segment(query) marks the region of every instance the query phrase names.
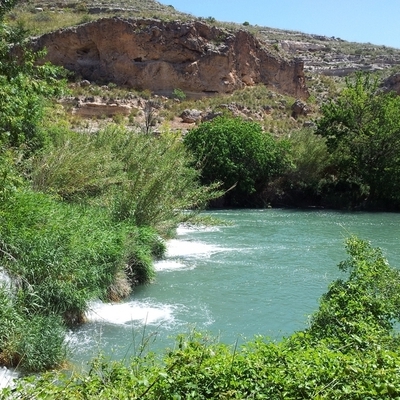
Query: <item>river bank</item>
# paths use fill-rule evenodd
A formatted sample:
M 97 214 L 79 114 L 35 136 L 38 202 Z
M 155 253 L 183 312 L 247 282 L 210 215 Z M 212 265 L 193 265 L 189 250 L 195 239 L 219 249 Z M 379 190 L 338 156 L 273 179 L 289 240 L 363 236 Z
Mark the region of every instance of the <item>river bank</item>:
M 392 265 L 399 264 L 399 216 L 385 213 L 378 214 L 323 212 L 303 212 L 283 210 L 220 211 L 233 225 L 209 229 L 184 231 L 174 239 L 171 254 L 161 264 L 154 284 L 143 286 L 126 303 L 115 305 L 95 305 L 95 318 L 85 326 L 95 328 L 76 336 L 79 354 L 95 342 L 97 358 L 92 359 L 89 369 L 77 369 L 73 375 L 39 379 L 34 387 L 18 388 L 24 394 L 42 390 L 90 398 L 124 398 L 128 387 L 130 395 L 152 399 L 196 394 L 198 398 L 213 398 L 228 392 L 239 398 L 278 398 L 283 390 L 286 396 L 314 399 L 316 394 L 335 399 L 387 398 L 398 394 L 398 339 L 391 323 L 381 323 L 398 309 L 398 292 L 387 289 L 400 287 L 400 276 L 397 269 L 392 269 L 379 250 L 353 237 L 347 241 L 347 257 L 343 250 L 344 238 L 352 233 L 369 238 L 374 245 L 377 241 Z M 290 321 L 292 332 L 283 335 L 283 328 L 275 339 L 268 334 L 268 326 L 285 327 L 285 321 Z M 200 329 L 176 337 L 190 319 L 198 319 Z M 298 312 L 307 302 L 307 298 L 313 298 L 312 319 Z M 341 271 L 329 263 L 336 258 L 346 261 Z M 314 288 L 326 293 L 330 284 L 329 294 L 318 301 Z M 101 336 L 101 341 L 90 342 L 93 331 Z M 197 255 L 185 251 L 184 242 L 190 248 L 199 250 Z M 166 351 L 166 339 L 174 341 L 174 346 Z M 241 332 L 250 329 L 251 334 L 236 335 L 238 326 Z M 167 307 L 157 315 L 155 305 Z M 156 355 L 147 354 L 147 344 Z M 156 342 L 147 341 L 154 337 L 153 332 L 157 334 Z M 331 309 L 339 319 L 331 318 Z M 329 274 L 342 277 L 336 281 Z M 161 340 L 162 347 L 152 347 Z M 301 329 L 294 325 L 301 320 Z M 164 315 L 166 324 L 159 323 Z M 379 303 L 378 309 L 370 306 Z M 84 337 L 90 341 L 83 343 Z

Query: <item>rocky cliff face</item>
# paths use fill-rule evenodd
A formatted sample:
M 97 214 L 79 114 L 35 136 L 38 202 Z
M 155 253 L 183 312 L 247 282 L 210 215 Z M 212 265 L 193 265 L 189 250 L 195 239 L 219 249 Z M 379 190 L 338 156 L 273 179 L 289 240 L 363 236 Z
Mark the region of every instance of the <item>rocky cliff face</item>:
M 61 65 L 88 80 L 110 82 L 138 89 L 148 89 L 159 94 L 171 94 L 174 89 L 179 88 L 187 94 L 200 95 L 212 93 L 228 93 L 246 86 L 262 83 L 279 92 L 301 98 L 306 98 L 308 94 L 305 84 L 302 61 L 287 61 L 269 52 L 255 37 L 243 30 L 234 32 L 208 25 L 202 22 L 167 22 L 149 19 L 133 19 L 108 18 L 47 34 L 35 39 L 34 44 L 35 49 L 46 47 L 48 52 L 46 58 L 54 64 Z

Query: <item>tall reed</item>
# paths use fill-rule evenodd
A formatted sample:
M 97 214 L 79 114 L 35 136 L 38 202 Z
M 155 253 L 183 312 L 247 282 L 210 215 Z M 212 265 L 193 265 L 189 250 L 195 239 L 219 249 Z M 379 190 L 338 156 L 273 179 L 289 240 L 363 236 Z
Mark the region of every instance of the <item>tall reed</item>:
M 171 221 L 175 222 L 182 214 L 182 210 L 195 210 L 202 209 L 210 199 L 217 197 L 222 194 L 217 190 L 217 185 L 201 186 L 199 182 L 199 171 L 189 166 L 190 157 L 181 143 L 180 135 L 167 132 L 157 137 L 147 134 L 138 133 L 117 125 L 109 125 L 97 133 L 85 134 L 70 133 L 60 137 L 51 148 L 37 156 L 34 161 L 31 176 L 34 189 L 57 194 L 66 199 L 73 200 L 102 196 L 103 205 L 110 210 L 116 221 L 129 220 L 139 226 L 149 226 L 158 227 Z

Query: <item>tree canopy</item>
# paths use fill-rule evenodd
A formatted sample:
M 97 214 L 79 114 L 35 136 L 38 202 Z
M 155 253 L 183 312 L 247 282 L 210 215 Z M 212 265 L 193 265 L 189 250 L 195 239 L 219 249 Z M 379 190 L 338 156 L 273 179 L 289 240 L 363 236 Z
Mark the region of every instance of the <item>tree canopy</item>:
M 223 182 L 223 188 L 228 191 L 225 196 L 225 206 L 253 206 L 265 200 L 261 195 L 271 178 L 281 172 L 288 164 L 288 143 L 284 141 L 277 141 L 269 134 L 264 132 L 259 124 L 237 118 L 220 117 L 212 121 L 204 123 L 189 132 L 184 139 L 184 144 L 194 155 L 197 164 L 202 170 L 201 180 L 205 185 L 218 181 Z
M 3 23 L 6 12 L 10 11 L 17 2 L 12 0 L 1 1 L 0 23 L 0 145 L 16 148 L 23 147 L 25 152 L 41 148 L 47 140 L 47 135 L 40 127 L 40 121 L 43 116 L 45 102 L 50 98 L 61 93 L 65 86 L 63 78 L 65 74 L 64 70 L 48 63 L 44 64 L 37 63 L 45 52 L 34 53 L 29 47 L 26 39 L 28 32 L 21 26 L 13 28 Z
M 348 201 L 354 205 L 362 204 L 367 207 L 375 207 L 396 208 L 400 207 L 400 97 L 393 92 L 389 93 L 385 92 L 379 87 L 377 79 L 368 74 L 359 73 L 352 79 L 347 79 L 345 88 L 336 99 L 331 100 L 322 106 L 323 117 L 317 122 L 317 129 L 316 133 L 326 138 L 327 147 L 331 157 L 331 166 L 335 191 L 345 193 L 348 197 Z

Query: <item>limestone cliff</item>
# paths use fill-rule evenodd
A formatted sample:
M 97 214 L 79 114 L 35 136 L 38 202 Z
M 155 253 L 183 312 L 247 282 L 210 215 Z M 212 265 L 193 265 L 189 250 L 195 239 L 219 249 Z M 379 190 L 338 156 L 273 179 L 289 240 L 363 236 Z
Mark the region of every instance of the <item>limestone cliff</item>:
M 88 80 L 110 82 L 138 89 L 148 89 L 156 93 L 169 94 L 176 88 L 193 95 L 212 93 L 229 93 L 244 86 L 262 83 L 281 93 L 287 94 L 300 98 L 305 98 L 309 95 L 305 84 L 302 61 L 287 61 L 269 52 L 254 36 L 243 30 L 234 32 L 208 25 L 200 21 L 182 22 L 178 21 L 168 22 L 151 19 L 133 19 L 107 18 L 50 33 L 34 39 L 34 49 L 47 48 L 46 59 L 57 65 L 61 65 Z

